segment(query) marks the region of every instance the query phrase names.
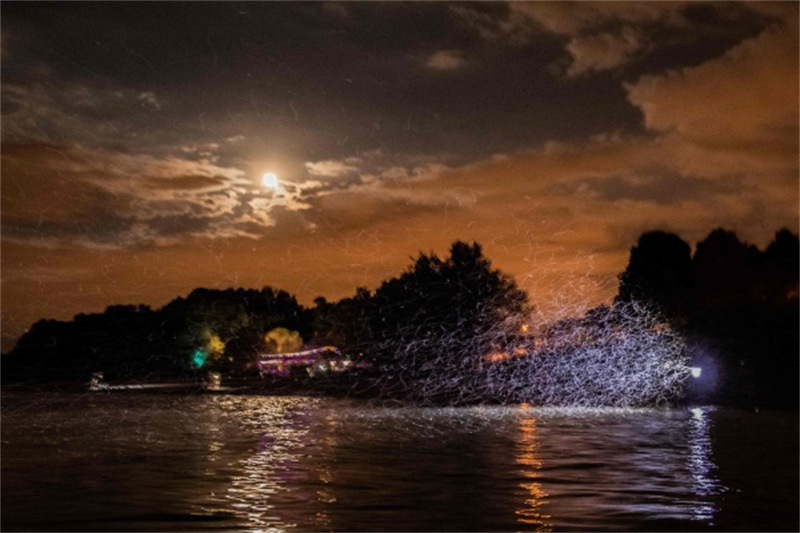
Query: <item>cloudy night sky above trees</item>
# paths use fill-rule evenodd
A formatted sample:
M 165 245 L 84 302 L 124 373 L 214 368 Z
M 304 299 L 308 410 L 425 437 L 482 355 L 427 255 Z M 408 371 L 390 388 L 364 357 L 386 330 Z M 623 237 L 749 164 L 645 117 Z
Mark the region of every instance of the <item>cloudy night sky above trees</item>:
M 3 350 L 36 320 L 99 311 L 119 302 L 159 306 L 198 287 L 280 287 L 309 306 L 317 295 L 336 300 L 398 274 L 419 251 L 443 254 L 455 239 L 480 242 L 494 266 L 513 276 L 543 314 L 573 313 L 612 299 L 632 247 L 641 233 L 655 228 L 674 232 L 693 244 L 721 225 L 763 249 L 782 226 L 798 231 L 798 8 L 797 2 L 471 3 L 164 2 L 84 3 L 2 2 L 2 314 Z

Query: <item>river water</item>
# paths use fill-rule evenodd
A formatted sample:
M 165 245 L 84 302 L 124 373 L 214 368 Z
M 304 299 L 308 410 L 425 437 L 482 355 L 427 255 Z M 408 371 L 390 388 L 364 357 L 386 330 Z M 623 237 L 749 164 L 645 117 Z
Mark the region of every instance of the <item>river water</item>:
M 297 397 L 144 394 L 127 392 L 74 394 L 2 392 L 2 530 L 89 531 L 453 531 L 694 530 L 798 531 L 798 411 L 755 411 L 705 406 L 664 409 L 539 409 L 528 407 L 412 408 L 343 400 Z

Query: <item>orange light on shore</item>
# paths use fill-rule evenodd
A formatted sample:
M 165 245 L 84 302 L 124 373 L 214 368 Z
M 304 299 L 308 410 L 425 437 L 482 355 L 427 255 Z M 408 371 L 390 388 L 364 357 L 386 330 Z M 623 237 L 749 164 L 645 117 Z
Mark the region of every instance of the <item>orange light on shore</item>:
M 506 353 L 499 352 L 490 354 L 484 356 L 484 361 L 489 362 L 493 362 L 507 360 L 510 356 Z

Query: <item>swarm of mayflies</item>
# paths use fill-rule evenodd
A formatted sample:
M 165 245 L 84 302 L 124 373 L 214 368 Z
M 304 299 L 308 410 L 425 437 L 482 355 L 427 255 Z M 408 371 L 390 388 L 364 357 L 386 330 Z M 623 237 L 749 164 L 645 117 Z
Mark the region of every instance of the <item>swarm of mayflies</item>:
M 680 398 L 684 383 L 691 374 L 686 347 L 681 336 L 655 312 L 638 302 L 593 309 L 583 317 L 557 322 L 534 334 L 528 334 L 527 328 L 509 327 L 508 323 L 519 324 L 519 320 L 507 320 L 478 333 L 467 344 L 458 332 L 437 334 L 435 341 L 402 330 L 385 341 L 382 349 L 399 353 L 395 360 L 403 363 L 377 373 L 372 384 L 381 396 L 405 399 L 418 404 L 526 403 L 547 406 L 601 406 L 630 407 L 662 405 Z

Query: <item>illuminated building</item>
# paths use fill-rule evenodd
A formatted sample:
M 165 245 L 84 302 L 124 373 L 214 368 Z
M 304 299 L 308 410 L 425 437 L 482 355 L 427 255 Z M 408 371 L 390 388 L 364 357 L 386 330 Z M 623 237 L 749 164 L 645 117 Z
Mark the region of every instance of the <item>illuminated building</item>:
M 331 346 L 322 347 L 295 352 L 268 354 L 260 354 L 258 361 L 258 365 L 261 375 L 267 375 L 288 376 L 292 367 L 304 367 L 311 376 L 322 373 L 331 372 L 340 372 L 352 368 L 354 365 L 349 356 L 343 354 L 338 348 Z

